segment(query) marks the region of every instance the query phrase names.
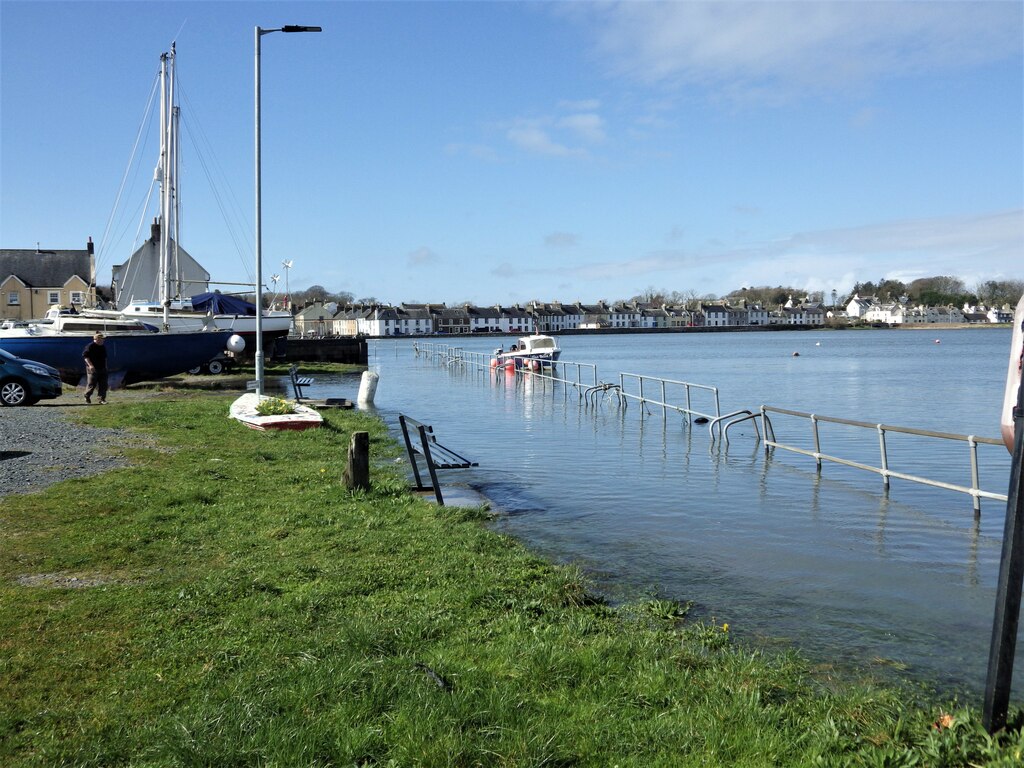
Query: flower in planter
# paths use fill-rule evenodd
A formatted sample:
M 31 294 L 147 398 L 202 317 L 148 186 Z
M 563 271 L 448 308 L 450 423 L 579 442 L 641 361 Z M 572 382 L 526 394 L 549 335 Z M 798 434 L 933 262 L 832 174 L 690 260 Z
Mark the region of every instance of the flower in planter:
M 295 403 L 279 398 L 267 398 L 259 403 L 256 408 L 257 413 L 264 416 L 290 414 L 295 412 Z

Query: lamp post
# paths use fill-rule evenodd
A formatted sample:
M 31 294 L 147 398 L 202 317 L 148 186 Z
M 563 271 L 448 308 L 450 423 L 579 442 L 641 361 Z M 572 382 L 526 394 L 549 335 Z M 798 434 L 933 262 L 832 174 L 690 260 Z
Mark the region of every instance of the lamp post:
M 255 249 L 256 271 L 256 344 L 255 357 L 256 379 L 256 392 L 259 397 L 263 396 L 264 380 L 264 357 L 262 327 L 262 281 L 261 182 L 261 125 L 260 104 L 261 82 L 260 66 L 261 52 L 261 37 L 272 32 L 294 33 L 299 32 L 319 32 L 323 29 L 318 26 L 287 25 L 280 28 L 270 29 L 263 29 L 259 26 L 255 27 L 255 133 Z

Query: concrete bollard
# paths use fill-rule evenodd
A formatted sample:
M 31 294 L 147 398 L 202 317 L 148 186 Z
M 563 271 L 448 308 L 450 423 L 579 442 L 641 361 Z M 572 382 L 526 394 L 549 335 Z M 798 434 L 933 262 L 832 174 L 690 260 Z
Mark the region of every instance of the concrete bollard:
M 373 403 L 379 379 L 379 375 L 371 371 L 366 371 L 362 373 L 361 382 L 357 398 L 357 402 L 362 405 L 372 405 Z

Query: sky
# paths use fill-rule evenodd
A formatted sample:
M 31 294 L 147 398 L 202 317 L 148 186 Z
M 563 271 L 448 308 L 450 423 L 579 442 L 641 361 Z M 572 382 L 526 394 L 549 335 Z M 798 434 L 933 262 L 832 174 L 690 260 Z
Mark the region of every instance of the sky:
M 719 296 L 746 286 L 789 285 L 802 290 L 847 293 L 857 282 L 955 275 L 970 288 L 987 279 L 1024 279 L 1024 5 L 1020 2 L 312 2 L 0 2 L 0 248 L 78 249 L 95 240 L 99 284 L 147 238 L 156 203 L 146 204 L 157 159 L 156 123 L 144 120 L 163 52 L 176 44 L 182 129 L 180 244 L 221 283 L 253 281 L 254 270 L 254 29 L 319 24 L 320 34 L 272 34 L 261 37 L 262 249 L 267 290 L 315 286 L 387 302 L 503 303 L 617 300 L 654 290 Z

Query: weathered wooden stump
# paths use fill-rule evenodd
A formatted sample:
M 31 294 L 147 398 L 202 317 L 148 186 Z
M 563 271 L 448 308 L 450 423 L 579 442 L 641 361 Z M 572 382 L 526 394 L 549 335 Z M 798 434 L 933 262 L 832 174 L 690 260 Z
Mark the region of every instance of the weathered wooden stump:
M 369 432 L 361 431 L 352 434 L 348 455 L 348 461 L 343 476 L 346 487 L 350 489 L 370 490 L 370 482 L 369 443 Z

